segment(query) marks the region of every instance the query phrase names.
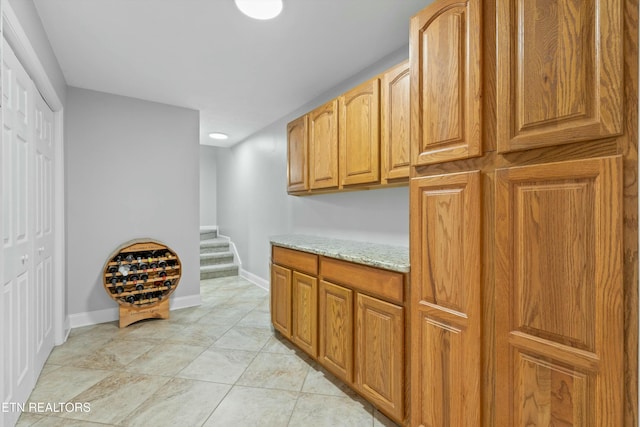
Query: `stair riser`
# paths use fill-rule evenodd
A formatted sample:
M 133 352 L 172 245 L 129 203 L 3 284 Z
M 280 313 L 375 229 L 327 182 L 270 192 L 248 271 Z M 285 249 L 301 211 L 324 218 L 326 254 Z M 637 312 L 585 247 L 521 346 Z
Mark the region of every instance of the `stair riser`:
M 200 240 L 207 240 L 214 239 L 218 237 L 216 229 L 212 231 L 207 231 L 205 232 L 201 231 L 200 234 Z
M 200 265 L 203 266 L 220 264 L 224 264 L 233 263 L 233 258 L 234 260 L 233 254 L 230 254 L 230 255 L 222 257 L 208 258 L 201 258 L 200 261 Z
M 223 245 L 219 246 L 203 247 L 201 245 L 200 252 L 201 254 L 212 253 L 228 252 L 231 250 L 230 249 L 229 245 Z
M 203 272 L 200 273 L 200 278 L 201 280 L 217 278 L 222 277 L 237 276 L 238 274 L 238 269 L 236 268 L 234 269 L 223 270 L 219 271 Z

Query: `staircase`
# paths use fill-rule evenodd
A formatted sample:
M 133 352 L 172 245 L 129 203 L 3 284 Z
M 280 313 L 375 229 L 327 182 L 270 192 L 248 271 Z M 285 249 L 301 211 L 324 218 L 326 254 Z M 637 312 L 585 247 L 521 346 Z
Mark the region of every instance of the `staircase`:
M 201 227 L 200 232 L 200 280 L 238 275 L 238 266 L 228 240 L 218 237 L 217 228 L 209 227 Z

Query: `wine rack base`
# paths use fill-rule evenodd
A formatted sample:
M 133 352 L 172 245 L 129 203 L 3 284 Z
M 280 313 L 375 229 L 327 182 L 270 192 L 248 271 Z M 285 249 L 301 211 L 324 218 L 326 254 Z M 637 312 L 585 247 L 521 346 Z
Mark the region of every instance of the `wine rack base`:
M 144 306 L 139 306 L 141 307 L 120 305 L 119 312 L 119 327 L 123 328 L 138 321 L 146 319 L 169 319 L 169 301 L 168 299 L 155 304 Z
M 119 304 L 119 326 L 122 328 L 140 320 L 149 319 L 169 319 L 169 295 L 176 290 L 181 274 L 181 264 L 179 258 L 175 252 L 165 245 L 159 242 L 145 239 L 127 242 L 111 254 L 104 267 L 103 284 L 107 294 Z

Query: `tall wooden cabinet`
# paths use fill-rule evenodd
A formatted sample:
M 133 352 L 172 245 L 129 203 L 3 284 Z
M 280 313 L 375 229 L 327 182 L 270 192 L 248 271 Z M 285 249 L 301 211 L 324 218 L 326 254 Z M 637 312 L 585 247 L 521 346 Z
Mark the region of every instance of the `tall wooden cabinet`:
M 488 0 L 436 1 L 411 20 L 411 160 L 410 201 L 411 295 L 409 308 L 411 323 L 411 426 L 637 426 L 638 403 L 638 210 L 637 206 L 638 84 L 638 0 L 536 1 Z

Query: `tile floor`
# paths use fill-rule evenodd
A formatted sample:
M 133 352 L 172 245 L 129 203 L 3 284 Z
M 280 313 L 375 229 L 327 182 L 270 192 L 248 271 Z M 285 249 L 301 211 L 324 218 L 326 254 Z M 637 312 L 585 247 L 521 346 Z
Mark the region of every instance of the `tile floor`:
M 395 426 L 395 424 L 301 352 L 296 351 L 288 342 L 279 340 L 270 325 L 268 293 L 240 277 L 229 277 L 201 281 L 202 306 L 172 311 L 170 319 L 141 321 L 121 330 L 114 322 L 73 329 L 66 343 L 53 350 L 30 397 L 30 402 L 44 406 L 45 413 L 24 412 L 18 422 L 18 426 L 233 426 L 306 426 Z M 90 411 L 60 411 L 60 405 L 46 408 L 46 403 L 73 402 L 88 403 Z

